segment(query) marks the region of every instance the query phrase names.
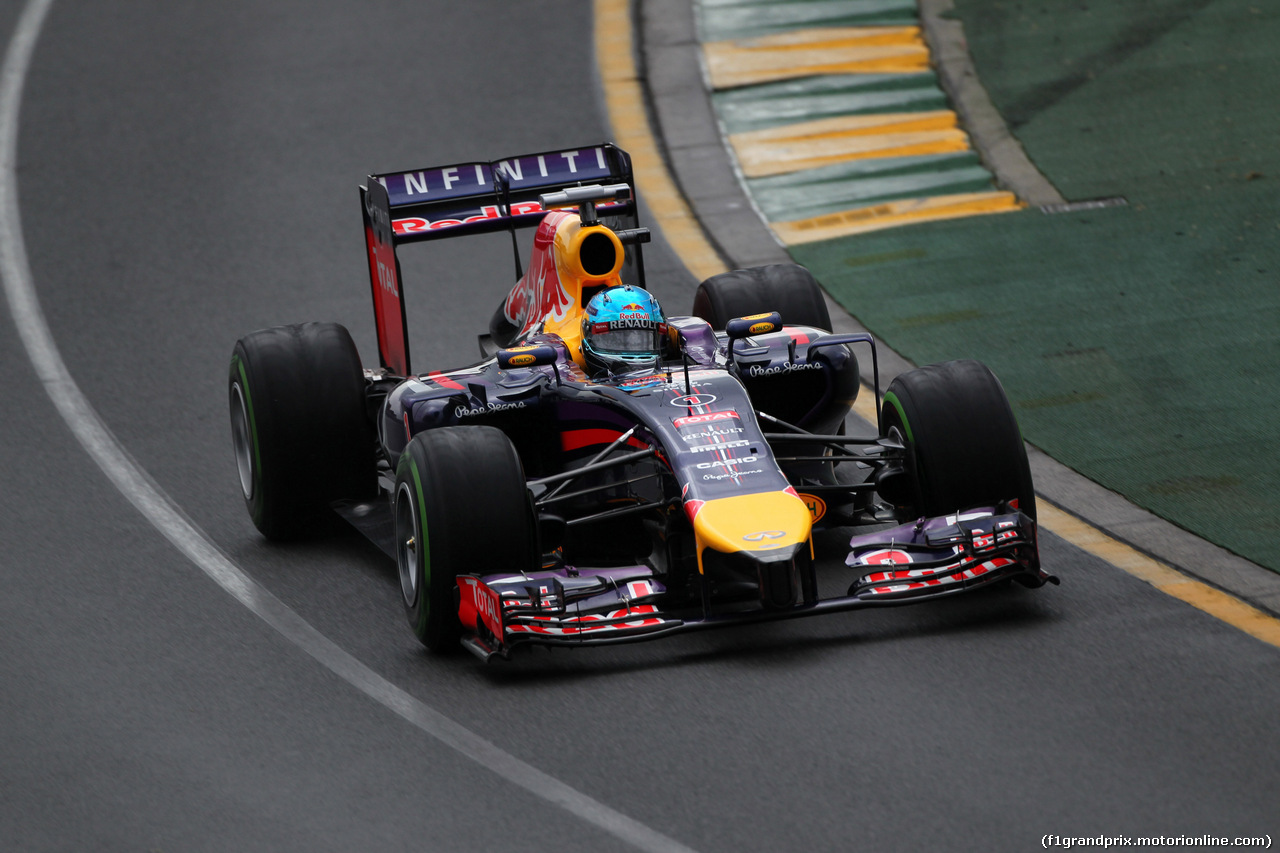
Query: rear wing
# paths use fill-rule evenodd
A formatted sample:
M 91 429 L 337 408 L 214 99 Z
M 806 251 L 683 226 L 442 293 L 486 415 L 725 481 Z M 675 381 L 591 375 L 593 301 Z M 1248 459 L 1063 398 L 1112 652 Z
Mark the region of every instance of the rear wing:
M 515 247 L 515 230 L 538 225 L 546 211 L 539 200 L 541 195 L 583 185 L 625 183 L 634 189 L 631 161 L 626 152 L 608 142 L 596 146 L 523 155 L 487 162 L 471 162 L 369 176 L 360 190 L 381 366 L 398 376 L 410 375 L 407 324 L 396 249 L 402 245 L 464 235 L 510 231 Z M 637 207 L 633 192 L 630 197 L 599 205 L 599 213 L 626 228 L 638 228 Z M 516 247 L 517 278 L 521 261 Z

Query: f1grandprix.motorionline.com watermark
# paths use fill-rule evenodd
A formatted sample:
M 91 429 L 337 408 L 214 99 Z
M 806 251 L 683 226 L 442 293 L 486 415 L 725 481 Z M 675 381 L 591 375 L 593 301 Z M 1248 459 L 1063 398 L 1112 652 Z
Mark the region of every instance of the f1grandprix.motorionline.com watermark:
M 1187 836 L 1183 835 L 1142 837 L 1101 835 L 1092 837 L 1064 836 L 1047 834 L 1041 837 L 1042 848 L 1060 847 L 1064 848 L 1083 847 L 1099 847 L 1103 848 L 1122 847 L 1221 847 L 1253 847 L 1271 849 L 1271 835 L 1247 837 Z

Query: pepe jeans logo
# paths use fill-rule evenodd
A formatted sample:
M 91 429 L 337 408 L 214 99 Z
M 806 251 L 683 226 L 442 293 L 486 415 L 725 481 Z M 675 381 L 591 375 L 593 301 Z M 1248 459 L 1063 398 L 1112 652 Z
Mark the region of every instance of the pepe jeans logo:
M 524 401 L 506 402 L 492 402 L 486 407 L 475 407 L 459 406 L 455 407 L 454 414 L 457 418 L 473 417 L 485 415 L 506 410 L 525 408 L 526 404 Z
M 752 377 L 762 377 L 807 370 L 820 370 L 823 366 L 819 363 L 795 362 L 797 363 L 783 362 L 782 364 L 771 366 L 752 365 L 748 369 L 748 375 Z

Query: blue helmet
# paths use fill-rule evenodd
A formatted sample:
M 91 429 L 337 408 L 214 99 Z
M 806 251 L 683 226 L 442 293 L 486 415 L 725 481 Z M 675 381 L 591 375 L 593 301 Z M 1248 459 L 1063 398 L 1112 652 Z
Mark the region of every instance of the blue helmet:
M 612 287 L 597 293 L 587 304 L 582 327 L 582 352 L 588 368 L 592 373 L 604 372 L 619 373 L 656 367 L 660 359 L 667 327 L 664 315 L 656 299 L 644 289 L 630 285 Z

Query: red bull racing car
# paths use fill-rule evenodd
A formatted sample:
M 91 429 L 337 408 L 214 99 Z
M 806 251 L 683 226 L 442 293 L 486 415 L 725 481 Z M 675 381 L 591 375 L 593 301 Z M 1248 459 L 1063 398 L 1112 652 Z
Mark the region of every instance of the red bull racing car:
M 803 267 L 782 265 L 724 273 L 700 284 L 688 315 L 669 315 L 645 289 L 642 247 L 650 235 L 638 222 L 630 158 L 621 149 L 604 145 L 370 176 L 361 193 L 380 365 L 365 369 L 346 329 L 334 323 L 312 323 L 256 331 L 235 344 L 228 376 L 233 442 L 245 503 L 258 529 L 272 539 L 315 534 L 340 515 L 395 557 L 408 624 L 429 650 L 464 647 L 486 660 L 532 644 L 580 646 L 650 639 L 683 631 L 932 599 L 1012 579 L 1034 588 L 1053 578 L 1040 569 L 1031 476 L 1017 424 L 998 380 L 978 361 L 952 361 L 902 373 L 881 396 L 875 368 L 876 434 L 848 435 L 844 423 L 861 385 L 857 354 L 877 359 L 870 335 L 834 334 L 819 286 Z M 509 231 L 515 252 L 515 278 L 480 340 L 480 361 L 456 370 L 412 369 L 398 250 L 409 243 Z M 843 569 L 818 570 L 815 531 L 849 527 Z M 522 252 L 518 232 L 533 227 L 532 247 Z

